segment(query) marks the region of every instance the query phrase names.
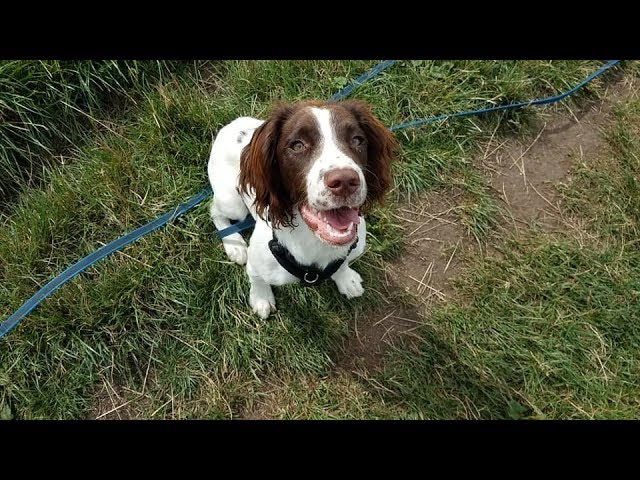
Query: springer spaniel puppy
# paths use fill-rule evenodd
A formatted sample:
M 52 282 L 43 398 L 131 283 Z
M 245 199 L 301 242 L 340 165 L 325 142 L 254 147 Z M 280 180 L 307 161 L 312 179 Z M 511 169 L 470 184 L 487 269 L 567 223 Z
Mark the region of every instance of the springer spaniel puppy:
M 361 276 L 348 265 L 364 252 L 367 228 L 362 214 L 376 202 L 380 202 L 390 186 L 391 177 L 390 165 L 398 145 L 388 129 L 374 117 L 365 103 L 353 100 L 339 102 L 310 101 L 278 106 L 266 121 L 248 117 L 238 118 L 220 130 L 212 146 L 208 167 L 208 174 L 214 193 L 210 211 L 213 222 L 219 230 L 231 226 L 231 220 L 242 220 L 250 213 L 257 222 L 248 246 L 238 232 L 221 240 L 229 259 L 241 265 L 245 264 L 250 283 L 249 303 L 256 314 L 265 319 L 275 310 L 275 300 L 271 287 L 297 282 L 310 286 L 330 278 L 336 283 L 338 290 L 349 299 L 364 293 Z

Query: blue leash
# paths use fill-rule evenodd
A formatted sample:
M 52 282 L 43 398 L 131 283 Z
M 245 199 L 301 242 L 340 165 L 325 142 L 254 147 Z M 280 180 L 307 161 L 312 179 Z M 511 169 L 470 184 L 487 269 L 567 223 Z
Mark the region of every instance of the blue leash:
M 44 300 L 67 282 L 83 271 L 109 255 L 115 252 L 172 221 L 192 209 L 212 194 L 211 188 L 207 187 L 200 192 L 160 217 L 109 243 L 72 265 L 49 282 L 23 304 L 19 309 L 0 325 L 0 338 L 3 337 Z M 412 127 L 448 118 L 469 116 L 493 111 L 513 109 L 533 105 L 550 104 L 561 100 L 574 92 L 619 62 L 619 60 L 614 60 L 609 62 L 571 89 L 557 96 L 484 109 L 451 114 L 446 114 L 390 127 L 391 131 Z M 395 63 L 395 61 L 383 61 L 331 97 L 331 100 L 339 100 L 349 95 L 353 89 L 372 78 Z M 245 219 L 215 233 L 219 239 L 255 226 L 255 220 L 249 216 Z
M 576 91 L 607 70 L 620 62 L 620 60 L 612 60 L 607 63 L 590 75 L 577 85 L 559 95 L 529 101 L 476 110 L 450 114 L 445 114 L 421 120 L 396 125 L 389 128 L 392 131 L 400 129 L 418 126 L 423 124 L 455 117 L 463 117 L 501 110 L 508 110 L 527 106 L 549 104 L 557 102 L 572 94 Z
M 23 304 L 19 309 L 0 325 L 0 338 L 7 334 L 21 319 L 27 315 L 40 303 L 64 284 L 86 269 L 109 255 L 170 222 L 192 209 L 208 197 L 211 193 L 211 189 L 205 189 L 191 198 L 186 202 L 181 204 L 160 217 L 109 243 L 72 265 L 49 282 Z
M 375 66 L 367 72 L 359 77 L 350 84 L 332 96 L 329 100 L 340 100 L 344 98 L 350 94 L 352 90 L 374 77 L 384 70 L 393 65 L 397 61 L 393 60 L 387 60 L 381 62 Z

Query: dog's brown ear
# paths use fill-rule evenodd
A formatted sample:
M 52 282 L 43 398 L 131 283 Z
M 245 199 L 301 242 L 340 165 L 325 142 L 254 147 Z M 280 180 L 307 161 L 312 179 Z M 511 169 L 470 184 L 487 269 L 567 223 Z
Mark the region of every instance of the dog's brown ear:
M 293 214 L 293 203 L 282 179 L 280 168 L 276 156 L 276 150 L 279 136 L 283 124 L 291 112 L 290 107 L 283 105 L 277 106 L 272 114 L 254 133 L 251 141 L 243 150 L 241 154 L 239 183 L 241 192 L 246 194 L 255 193 L 254 205 L 257 213 L 262 219 L 267 219 L 276 228 L 283 225 L 291 225 Z
M 374 116 L 366 103 L 356 100 L 348 100 L 341 103 L 355 116 L 366 135 L 368 144 L 367 158 L 368 164 L 364 172 L 368 193 L 364 207 L 365 211 L 371 207 L 373 203 L 381 203 L 385 195 L 391 187 L 392 181 L 391 165 L 394 160 L 399 149 L 398 143 L 392 133 Z

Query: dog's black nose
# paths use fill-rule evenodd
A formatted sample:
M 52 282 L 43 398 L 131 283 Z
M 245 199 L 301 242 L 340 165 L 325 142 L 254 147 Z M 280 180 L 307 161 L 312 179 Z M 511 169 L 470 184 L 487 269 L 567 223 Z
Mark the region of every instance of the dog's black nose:
M 360 179 L 358 174 L 355 170 L 348 168 L 342 168 L 336 169 L 330 171 L 325 174 L 324 179 L 325 186 L 335 195 L 345 197 L 354 193 L 360 185 Z

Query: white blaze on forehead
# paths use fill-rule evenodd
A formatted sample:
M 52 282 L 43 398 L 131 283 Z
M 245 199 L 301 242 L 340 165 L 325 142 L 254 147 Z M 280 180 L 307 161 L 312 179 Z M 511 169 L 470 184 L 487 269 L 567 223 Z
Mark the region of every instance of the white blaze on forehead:
M 331 111 L 328 109 L 311 107 L 311 111 L 319 127 L 321 150 L 315 160 L 314 163 L 307 176 L 307 191 L 310 203 L 315 203 L 321 199 L 328 200 L 330 193 L 324 183 L 324 174 L 331 170 L 339 168 L 350 168 L 357 172 L 360 179 L 361 188 L 360 195 L 362 202 L 366 194 L 366 187 L 364 175 L 359 165 L 339 148 L 337 139 L 331 117 Z
M 345 167 L 358 167 L 353 161 L 339 149 L 334 129 L 331 123 L 331 110 L 312 107 L 311 110 L 319 126 L 322 139 L 322 150 L 320 154 L 319 160 L 324 161 L 331 165 L 335 164 L 336 168 Z

